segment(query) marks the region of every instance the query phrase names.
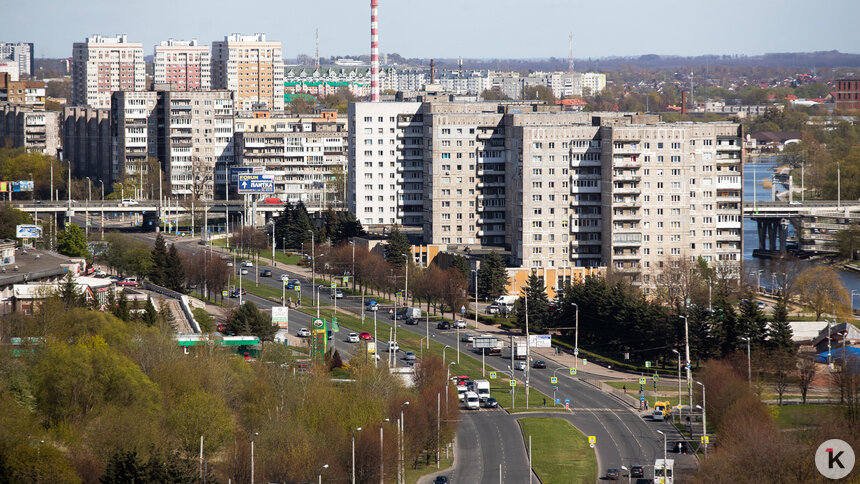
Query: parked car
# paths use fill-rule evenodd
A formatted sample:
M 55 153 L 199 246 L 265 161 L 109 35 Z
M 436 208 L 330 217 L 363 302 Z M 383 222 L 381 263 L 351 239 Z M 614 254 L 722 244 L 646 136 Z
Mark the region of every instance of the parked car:
M 487 307 L 487 314 L 493 315 L 494 314 L 498 314 L 500 311 L 500 307 L 497 305 L 493 304 L 488 306 Z
M 104 271 L 98 270 L 97 270 L 93 273 L 93 277 L 99 278 L 103 278 L 107 277 L 107 275 Z
M 372 337 L 370 333 L 365 331 L 360 333 L 359 336 L 361 340 L 372 340 Z
M 409 361 L 416 360 L 417 358 L 415 353 L 411 351 L 406 351 L 404 354 L 403 359 Z
M 269 269 L 265 269 L 260 272 L 260 277 L 272 277 L 272 271 Z
M 310 332 L 307 328 L 301 327 L 297 332 L 297 336 L 302 337 L 308 337 L 310 336 Z
M 515 364 L 515 369 L 524 371 L 526 369 L 526 365 L 525 361 L 517 361 Z
M 462 328 L 460 329 L 466 328 L 466 324 L 465 320 L 459 319 L 454 322 L 454 327 L 457 328 Z
M 357 343 L 360 341 L 359 334 L 353 332 L 348 334 L 348 342 L 353 343 Z
M 606 475 L 606 479 L 609 480 L 618 480 L 620 476 L 620 471 L 616 468 L 611 468 L 607 470 Z
M 643 478 L 644 476 L 644 467 L 641 465 L 633 465 L 630 469 L 630 477 L 635 478 Z
M 483 405 L 487 408 L 496 408 L 498 407 L 498 403 L 496 399 L 492 397 L 488 397 Z
M 450 323 L 444 320 L 437 323 L 437 329 L 443 330 L 447 330 L 451 328 Z
M 535 360 L 533 364 L 533 368 L 538 369 L 545 369 L 547 366 L 545 361 L 541 360 Z
M 136 277 L 128 277 L 118 282 L 117 281 L 117 285 L 124 286 L 135 287 L 140 285 Z

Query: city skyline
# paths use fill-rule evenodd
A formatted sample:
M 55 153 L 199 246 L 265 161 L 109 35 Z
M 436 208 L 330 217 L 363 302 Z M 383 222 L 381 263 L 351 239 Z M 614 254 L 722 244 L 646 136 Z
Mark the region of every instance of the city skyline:
M 783 2 L 777 10 L 771 4 L 729 1 L 694 7 L 674 0 L 646 4 L 623 0 L 619 8 L 623 13 L 606 23 L 569 21 L 576 18 L 598 19 L 606 9 L 596 4 L 566 0 L 534 0 L 525 10 L 510 0 L 465 3 L 441 0 L 434 3 L 434 8 L 421 9 L 418 20 L 413 2 L 380 2 L 380 52 L 397 53 L 405 57 L 524 58 L 567 58 L 569 32 L 574 32 L 574 56 L 578 59 L 649 54 L 672 55 L 756 55 L 773 52 L 805 52 L 829 50 L 859 53 L 852 38 L 853 20 L 860 12 L 860 3 L 838 0 L 827 11 L 840 11 L 840 16 L 808 15 L 807 4 L 794 0 Z M 36 58 L 61 58 L 72 56 L 72 43 L 94 34 L 127 34 L 131 42 L 141 42 L 148 57 L 157 43 L 170 38 L 188 40 L 196 37 L 205 46 L 232 33 L 266 33 L 272 40 L 282 41 L 285 58 L 314 54 L 314 29 L 320 28 L 320 56 L 369 54 L 369 2 L 349 0 L 328 0 L 326 8 L 301 2 L 260 16 L 267 2 L 255 2 L 258 8 L 231 9 L 232 4 L 224 1 L 170 3 L 159 0 L 146 9 L 117 10 L 116 4 L 102 0 L 87 2 L 87 8 L 50 0 L 28 3 L 29 8 L 11 8 L 3 41 L 34 42 Z M 34 9 L 43 13 L 43 20 L 34 24 L 30 14 Z M 499 35 L 498 26 L 514 30 L 519 35 Z M 657 17 L 661 20 L 644 25 L 641 19 Z M 320 16 L 318 12 L 340 12 L 337 16 Z M 230 10 L 230 15 L 212 15 Z

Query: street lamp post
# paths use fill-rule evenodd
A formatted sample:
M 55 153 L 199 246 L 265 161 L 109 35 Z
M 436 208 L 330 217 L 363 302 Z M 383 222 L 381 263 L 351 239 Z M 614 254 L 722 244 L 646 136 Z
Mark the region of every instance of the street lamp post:
M 447 416 L 448 406 L 448 388 L 450 385 L 450 367 L 456 363 L 450 361 L 446 367 L 447 369 L 446 383 L 445 384 L 446 407 L 446 414 Z
M 101 240 L 104 240 L 104 204 L 104 181 L 100 179 L 99 181 L 101 185 Z
M 663 432 L 659 430 L 656 431 L 660 434 L 663 435 L 664 441 L 663 451 L 664 455 L 663 464 L 663 474 L 664 480 L 661 482 L 665 482 L 666 473 L 667 457 L 667 435 Z M 655 469 L 655 475 L 656 473 L 656 467 Z M 656 483 L 656 478 L 655 481 Z
M 400 405 L 399 437 L 399 444 L 398 467 L 398 483 L 403 484 L 404 480 L 403 456 L 404 450 L 404 430 L 405 432 L 403 407 L 408 405 L 411 402 L 407 401 Z
M 701 382 L 697 381 L 696 383 L 702 387 L 702 394 L 703 400 L 701 408 L 702 408 L 703 433 L 703 437 L 707 437 L 706 413 L 706 398 L 705 385 Z M 707 457 L 707 451 L 708 447 L 706 442 L 704 445 L 705 457 Z
M 679 417 L 679 421 L 680 421 L 682 409 L 681 392 L 681 359 L 680 352 L 675 349 L 671 351 L 677 355 L 678 367 L 678 399 Z
M 761 276 L 765 270 L 761 269 L 757 271 L 758 278 L 757 285 L 757 290 L 758 294 L 762 295 Z
M 571 303 L 575 308 L 575 335 L 574 358 L 574 368 L 577 369 L 578 367 L 578 303 Z
M 322 478 L 321 480 L 322 471 L 328 468 L 329 467 L 328 464 L 326 464 L 319 468 L 317 472 L 318 480 L 318 484 L 322 484 Z
M 351 451 L 352 449 L 351 458 L 351 484 L 355 484 L 356 480 L 355 475 L 355 433 L 362 430 L 362 427 L 356 427 L 352 432 L 352 446 Z M 380 424 L 380 434 L 381 432 L 381 426 Z
M 383 436 L 384 438 L 383 431 L 383 424 L 387 422 L 391 422 L 389 418 L 384 418 L 379 425 L 380 447 L 380 484 L 384 484 L 384 447 Z
M 312 236 L 312 274 L 311 283 L 312 295 L 316 301 L 318 299 L 318 295 L 314 289 L 316 285 L 315 278 L 315 235 L 313 230 L 308 230 Z M 317 318 L 319 318 L 319 308 L 318 306 L 317 314 Z
M 254 463 L 254 445 L 255 437 L 259 435 L 258 432 L 254 432 L 251 439 L 251 445 L 250 449 L 251 453 L 251 484 L 254 484 L 255 480 Z
M 750 337 L 742 337 L 742 339 L 746 341 L 747 345 L 747 350 L 748 370 L 748 383 L 751 387 L 751 363 L 750 342 Z
M 689 337 L 689 332 L 688 317 L 684 315 L 679 316 L 685 321 L 685 349 L 686 371 L 686 376 L 689 395 L 688 401 L 692 409 L 693 402 L 692 395 L 692 387 L 691 364 L 690 356 Z

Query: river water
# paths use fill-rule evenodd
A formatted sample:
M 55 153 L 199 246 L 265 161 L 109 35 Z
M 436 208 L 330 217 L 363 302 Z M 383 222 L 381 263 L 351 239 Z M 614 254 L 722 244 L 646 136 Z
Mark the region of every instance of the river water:
M 772 274 L 778 271 L 776 260 L 754 258 L 751 253 L 759 246 L 756 222 L 746 218 L 743 225 L 744 247 L 743 256 L 745 277 L 750 277 L 747 282 L 754 284 L 758 283 L 756 275 L 758 270 L 764 270 L 761 279 L 761 285 L 767 288 L 772 286 Z M 769 180 L 777 164 L 776 162 L 762 162 L 760 163 L 745 163 L 743 169 L 743 189 L 745 202 L 752 202 L 754 198 L 759 201 L 772 201 L 771 189 L 763 186 L 761 182 L 764 178 Z M 860 273 L 840 270 L 840 277 L 846 288 L 850 291 L 860 291 Z M 801 267 L 807 267 L 811 264 L 820 263 L 815 261 L 800 261 Z M 777 191 L 786 190 L 783 186 L 777 185 Z M 760 182 L 754 184 L 754 176 Z M 794 235 L 793 228 L 788 234 Z

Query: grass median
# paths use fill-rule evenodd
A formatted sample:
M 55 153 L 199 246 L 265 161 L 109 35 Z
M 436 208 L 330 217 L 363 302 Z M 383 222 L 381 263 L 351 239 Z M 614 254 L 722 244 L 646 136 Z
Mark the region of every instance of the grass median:
M 587 437 L 565 419 L 549 417 L 526 417 L 517 419 L 524 433 L 526 447 L 530 436 L 532 440 L 532 466 L 543 484 L 551 484 L 589 482 L 595 482 L 598 470 L 596 455 L 587 442 Z

